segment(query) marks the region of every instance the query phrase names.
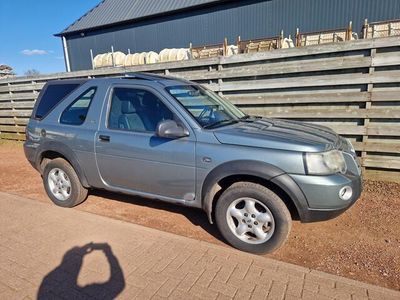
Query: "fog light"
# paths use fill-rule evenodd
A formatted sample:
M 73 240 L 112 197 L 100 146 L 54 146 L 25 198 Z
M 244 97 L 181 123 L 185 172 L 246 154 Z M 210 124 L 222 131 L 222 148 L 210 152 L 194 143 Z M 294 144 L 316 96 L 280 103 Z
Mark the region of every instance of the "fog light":
M 341 188 L 339 192 L 339 196 L 341 200 L 348 201 L 352 196 L 352 188 L 350 186 L 346 186 L 342 188 Z

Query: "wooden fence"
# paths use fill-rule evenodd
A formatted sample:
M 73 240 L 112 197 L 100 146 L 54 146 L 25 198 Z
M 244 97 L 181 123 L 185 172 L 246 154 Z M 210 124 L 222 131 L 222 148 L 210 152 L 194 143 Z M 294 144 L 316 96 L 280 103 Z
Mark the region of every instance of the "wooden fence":
M 400 37 L 388 37 L 377 39 L 367 39 L 330 44 L 287 49 L 282 49 L 264 52 L 177 62 L 171 62 L 126 68 L 114 68 L 54 74 L 32 78 L 20 77 L 0 80 L 0 138 L 23 140 L 25 127 L 37 96 L 46 81 L 55 79 L 112 76 L 134 71 L 144 71 L 181 77 L 196 81 L 223 95 L 248 113 L 272 117 L 301 120 L 326 125 L 352 140 L 361 158 L 362 166 L 377 178 L 381 176 L 397 178 L 400 173 Z

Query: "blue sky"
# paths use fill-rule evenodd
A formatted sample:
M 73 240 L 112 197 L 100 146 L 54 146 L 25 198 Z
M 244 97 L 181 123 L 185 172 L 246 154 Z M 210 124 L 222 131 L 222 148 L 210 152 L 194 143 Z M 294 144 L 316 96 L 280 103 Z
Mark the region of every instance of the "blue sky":
M 61 39 L 53 35 L 60 32 L 100 2 L 99 0 L 0 0 L 0 64 L 6 64 L 12 67 L 18 75 L 23 75 L 28 69 L 35 69 L 44 74 L 56 72 L 65 71 L 65 69 Z

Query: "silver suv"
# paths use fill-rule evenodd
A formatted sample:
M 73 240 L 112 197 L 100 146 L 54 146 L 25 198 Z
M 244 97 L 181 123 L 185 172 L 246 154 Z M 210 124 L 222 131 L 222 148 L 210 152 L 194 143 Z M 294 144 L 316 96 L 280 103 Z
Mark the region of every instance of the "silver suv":
M 270 252 L 280 247 L 287 239 L 293 218 L 306 222 L 319 221 L 335 217 L 347 209 L 359 198 L 361 191 L 361 173 L 352 144 L 328 128 L 294 121 L 276 120 L 247 115 L 220 96 L 195 83 L 174 78 L 141 73 L 133 73 L 120 78 L 108 78 L 52 81 L 46 84 L 37 100 L 26 132 L 25 155 L 42 176 L 46 192 L 52 201 L 59 206 L 72 207 L 84 201 L 90 189 L 102 189 L 150 198 L 202 209 L 206 212 L 211 223 L 215 222 L 226 241 L 238 249 L 255 253 Z

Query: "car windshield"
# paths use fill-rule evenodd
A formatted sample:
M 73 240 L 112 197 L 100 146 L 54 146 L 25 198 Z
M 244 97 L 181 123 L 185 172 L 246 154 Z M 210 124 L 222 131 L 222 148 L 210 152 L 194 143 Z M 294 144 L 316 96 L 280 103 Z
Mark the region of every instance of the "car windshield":
M 238 122 L 241 119 L 246 117 L 246 115 L 236 107 L 228 101 L 225 100 L 213 92 L 197 85 L 181 85 L 177 86 L 172 86 L 165 88 L 178 102 L 182 104 L 185 108 L 197 121 L 203 128 L 209 129 L 223 126 Z

